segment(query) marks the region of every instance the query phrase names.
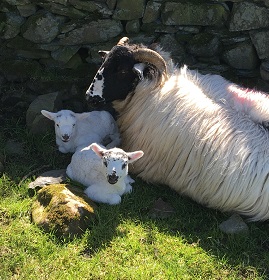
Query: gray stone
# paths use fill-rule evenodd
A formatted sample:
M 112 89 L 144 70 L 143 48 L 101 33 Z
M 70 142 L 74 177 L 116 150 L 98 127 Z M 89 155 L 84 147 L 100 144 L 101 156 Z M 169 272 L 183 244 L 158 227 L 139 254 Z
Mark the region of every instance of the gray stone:
M 156 21 L 160 16 L 160 11 L 162 3 L 150 0 L 151 1 L 148 1 L 146 6 L 144 14 L 143 19 L 142 18 L 143 23 L 150 23 Z
M 211 57 L 219 54 L 221 47 L 220 41 L 219 41 L 218 37 L 215 36 L 207 33 L 200 33 L 196 35 L 190 40 L 187 48 L 190 54 L 195 55 L 193 56 Z
M 21 58 L 32 59 L 37 59 L 48 58 L 50 57 L 50 53 L 48 51 L 42 50 L 32 49 L 34 50 L 17 50 L 13 53 L 15 53 L 17 57 Z
M 24 22 L 25 20 L 24 18 L 19 15 L 15 13 L 7 13 L 5 14 L 6 18 L 4 22 L 2 20 L 2 24 L 4 24 L 3 32 L 0 33 L 2 33 L 1 36 L 3 39 L 9 39 L 13 38 L 19 34 L 20 32 L 20 28 Z
M 78 46 L 65 46 L 63 47 L 51 52 L 51 54 L 52 58 L 56 60 L 61 62 L 66 63 L 76 54 L 80 47 Z
M 24 5 L 18 5 L 17 8 L 19 12 L 22 17 L 28 17 L 36 13 L 37 9 L 37 6 L 33 4 L 28 4 Z
M 46 12 L 48 13 L 39 13 L 29 17 L 25 24 L 22 26 L 22 30 L 21 32 L 23 37 L 28 40 L 37 43 L 49 43 L 58 35 L 59 31 L 59 20 L 53 14 Z
M 121 20 L 130 20 L 142 18 L 144 13 L 145 5 L 145 0 L 138 0 L 134 1 L 126 0 L 118 0 L 116 6 L 113 16 L 114 19 Z
M 194 34 L 198 34 L 200 32 L 201 28 L 202 27 L 192 26 L 180 26 L 176 28 L 178 29 L 176 30 L 179 30 L 185 32 Z
M 117 0 L 107 0 L 106 3 L 109 9 L 114 10 L 115 6 L 116 6 Z
M 152 23 L 145 23 L 141 26 L 141 30 L 150 34 L 157 33 L 176 33 L 178 29 L 174 26 L 169 26 L 165 25 L 160 22 L 156 22 Z
M 45 109 L 46 110 L 55 112 L 62 109 L 61 98 L 61 94 L 58 92 L 54 92 L 48 94 L 40 95 L 31 103 L 26 113 L 26 123 L 31 132 L 35 134 L 41 134 L 46 132 L 52 128 L 52 126 L 51 121 L 47 119 L 41 115 L 41 110 Z
M 90 1 L 74 0 L 69 0 L 69 3 L 75 7 L 76 9 L 83 10 L 87 11 L 91 13 L 97 13 L 101 15 L 103 16 L 101 17 L 108 17 L 112 15 L 112 10 L 108 8 L 106 4 L 94 1 Z
M 251 43 L 249 43 L 243 42 L 245 43 L 240 43 L 236 45 L 231 47 L 223 52 L 223 58 L 226 63 L 234 68 L 239 69 L 250 70 L 254 69 L 258 66 L 259 62 L 259 60 L 256 51 L 254 47 Z
M 41 67 L 39 63 L 36 61 L 16 60 L 6 60 L 2 62 L 0 62 L 0 70 L 8 81 L 15 81 L 20 82 L 25 81 L 30 78 L 36 73 L 41 71 Z
M 36 46 L 38 49 L 50 51 L 55 51 L 61 47 L 63 46 L 59 46 L 57 43 L 53 44 L 55 43 L 50 43 L 48 44 L 36 44 Z
M 66 169 L 62 169 L 60 170 L 51 170 L 43 173 L 35 179 L 35 181 L 30 183 L 27 187 L 31 190 L 36 190 L 36 191 L 47 185 L 55 184 L 59 184 L 62 183 L 67 180 Z
M 48 3 L 39 3 L 40 6 L 54 14 L 60 15 L 63 16 L 74 19 L 80 19 L 85 17 L 87 15 L 83 12 L 78 10 L 71 6 L 58 4 L 56 3 L 50 2 Z
M 167 25 L 190 25 L 213 26 L 215 25 L 219 26 L 224 25 L 226 21 L 229 13 L 226 8 L 222 5 L 218 3 L 210 3 L 212 4 L 204 3 L 194 3 L 185 1 L 187 2 L 166 2 L 163 10 L 161 16 L 163 23 Z
M 185 51 L 184 47 L 179 44 L 176 40 L 174 35 L 169 34 L 165 34 L 161 36 L 160 36 L 157 42 L 165 51 L 169 52 L 174 60 L 176 60 L 176 62 L 182 62 L 184 59 L 186 54 Z
M 222 222 L 219 226 L 220 230 L 225 233 L 228 234 L 237 234 L 248 233 L 249 231 L 249 229 L 247 225 L 243 220 L 238 214 L 234 214 L 226 221 Z
M 245 42 L 249 41 L 250 39 L 248 35 L 231 35 L 226 37 L 225 37 L 221 39 L 221 42 L 225 45 L 233 45 L 238 43 Z
M 149 211 L 149 216 L 154 219 L 166 219 L 172 216 L 175 212 L 174 208 L 168 203 L 163 200 L 162 198 L 158 198 L 154 203 L 152 207 Z
M 232 11 L 230 23 L 229 28 L 230 31 L 240 31 L 256 29 L 261 28 L 265 28 L 269 26 L 269 11 L 267 8 L 263 7 L 260 6 L 250 2 L 246 2 L 245 1 L 238 3 L 234 4 L 233 10 Z
M 94 21 L 90 22 L 67 33 L 62 36 L 59 36 L 60 40 L 59 39 L 59 44 L 64 45 L 76 45 L 83 44 L 98 43 L 107 41 L 112 38 L 118 36 L 123 30 L 121 22 L 115 20 L 103 19 L 105 20 Z
M 263 80 L 268 81 L 269 81 L 269 60 L 266 60 L 262 62 L 260 66 L 260 74 Z
M 7 47 L 14 49 L 23 50 L 28 50 L 30 51 L 34 49 L 35 47 L 34 43 L 31 42 L 20 36 L 16 36 L 16 37 L 8 41 L 10 42 L 7 43 Z
M 140 24 L 139 20 L 130 20 L 132 21 L 128 21 L 126 24 L 126 27 L 125 28 L 127 33 L 139 33 L 140 29 Z
M 76 69 L 83 64 L 83 62 L 79 54 L 76 53 L 76 54 L 72 56 L 68 62 L 64 64 L 64 66 L 65 68 Z
M 0 5 L 0 12 L 8 13 L 9 12 L 15 12 L 13 13 L 17 12 L 17 10 L 16 6 L 13 6 L 5 2 L 2 2 L 1 0 Z
M 269 31 L 265 30 L 263 31 L 254 31 L 250 32 L 251 39 L 256 49 L 258 55 L 260 59 L 264 59 L 269 58 L 269 53 L 268 49 L 269 43 Z
M 31 0 L 3 0 L 6 2 L 11 5 L 17 6 L 21 5 L 30 4 L 31 2 Z
M 32 206 L 31 217 L 32 215 L 32 222 L 47 232 L 53 232 L 56 236 L 72 238 L 76 236 L 79 236 L 84 233 L 91 223 L 95 218 L 96 205 L 88 198 L 83 193 L 83 191 L 69 184 L 52 184 L 44 187 L 38 191 L 37 197 Z

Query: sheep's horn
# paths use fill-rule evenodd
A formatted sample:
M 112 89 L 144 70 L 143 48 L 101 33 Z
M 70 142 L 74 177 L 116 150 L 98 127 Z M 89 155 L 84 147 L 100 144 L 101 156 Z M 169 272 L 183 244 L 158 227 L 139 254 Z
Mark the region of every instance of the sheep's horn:
M 119 46 L 123 46 L 128 43 L 129 39 L 128 37 L 125 37 L 121 38 L 117 44 Z
M 152 64 L 157 67 L 157 68 L 162 74 L 163 72 L 167 73 L 167 68 L 165 60 L 163 59 L 161 55 L 160 55 L 155 51 L 150 49 L 142 48 L 144 49 L 139 49 L 134 51 L 134 55 L 135 59 L 141 62 L 147 62 Z

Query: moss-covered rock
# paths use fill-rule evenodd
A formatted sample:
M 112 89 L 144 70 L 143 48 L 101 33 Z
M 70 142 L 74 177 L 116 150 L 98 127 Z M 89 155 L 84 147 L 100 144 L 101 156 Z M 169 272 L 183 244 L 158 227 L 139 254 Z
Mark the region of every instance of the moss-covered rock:
M 86 197 L 82 191 L 68 184 L 53 184 L 44 187 L 38 192 L 36 201 L 33 203 L 32 210 L 32 221 L 47 232 L 54 232 L 57 237 L 72 237 L 81 235 L 89 226 L 95 217 L 96 206 L 90 199 Z

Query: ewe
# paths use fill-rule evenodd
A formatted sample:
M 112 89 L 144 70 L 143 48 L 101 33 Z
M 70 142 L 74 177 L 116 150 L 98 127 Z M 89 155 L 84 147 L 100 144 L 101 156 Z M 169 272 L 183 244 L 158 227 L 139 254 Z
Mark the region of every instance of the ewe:
M 144 46 L 128 44 L 128 38 L 124 37 L 109 52 L 99 51 L 104 60 L 86 94 L 86 98 L 92 105 L 112 102 L 113 106 L 120 115 L 117 121 L 121 135 L 123 149 L 130 150 L 142 149 L 146 155 L 138 164 L 134 164 L 134 172 L 147 181 L 164 184 L 204 205 L 225 211 L 231 211 L 246 215 L 252 220 L 264 220 L 269 219 L 269 133 L 268 129 L 269 113 L 269 98 L 263 93 L 242 88 L 217 75 L 202 75 L 185 67 L 179 68 L 174 65 L 168 54 L 157 47 L 153 50 Z
M 71 162 L 68 166 L 66 172 L 71 179 L 79 182 L 88 188 L 85 191 L 86 195 L 94 201 L 103 203 L 114 204 L 119 204 L 121 201 L 121 196 L 126 193 L 130 193 L 132 191 L 132 187 L 130 184 L 134 182 L 128 175 L 128 164 L 137 160 L 144 155 L 142 151 L 130 152 L 128 153 L 118 148 L 106 149 L 95 143 L 94 143 L 89 146 L 77 151 L 73 154 Z
M 58 146 L 59 151 L 63 153 L 72 153 L 79 149 L 88 145 L 95 142 L 101 143 L 105 145 L 109 148 L 117 146 L 120 144 L 120 137 L 116 123 L 111 114 L 106 111 L 95 111 L 83 113 L 75 113 L 69 110 L 62 110 L 55 113 L 44 110 L 40 112 L 46 117 L 54 121 L 55 125 L 56 142 Z

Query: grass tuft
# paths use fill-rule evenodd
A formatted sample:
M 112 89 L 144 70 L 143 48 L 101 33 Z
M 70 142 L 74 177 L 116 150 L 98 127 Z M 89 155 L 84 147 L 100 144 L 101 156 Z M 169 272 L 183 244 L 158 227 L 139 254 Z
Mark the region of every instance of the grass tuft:
M 0 279 L 64 279 L 185 279 L 268 279 L 269 269 L 269 250 L 268 223 L 249 223 L 250 235 L 229 236 L 221 232 L 218 227 L 220 223 L 229 218 L 229 215 L 199 205 L 187 198 L 181 196 L 164 186 L 156 186 L 150 185 L 137 178 L 133 193 L 124 196 L 121 204 L 114 206 L 100 204 L 97 210 L 97 219 L 81 238 L 59 240 L 54 235 L 45 233 L 35 225 L 31 223 L 31 215 L 30 210 L 35 197 L 28 197 L 28 184 L 42 172 L 52 169 L 61 169 L 66 167 L 70 161 L 71 156 L 58 153 L 56 149 L 54 135 L 47 135 L 35 137 L 29 133 L 22 122 L 11 120 L 3 125 L 0 140 L 0 145 L 5 157 L 5 169 L 0 181 Z M 148 213 L 154 202 L 160 197 L 174 207 L 175 213 L 166 219 L 152 219 Z M 4 149 L 6 144 L 10 139 L 23 144 L 24 152 L 21 156 L 4 153 Z

